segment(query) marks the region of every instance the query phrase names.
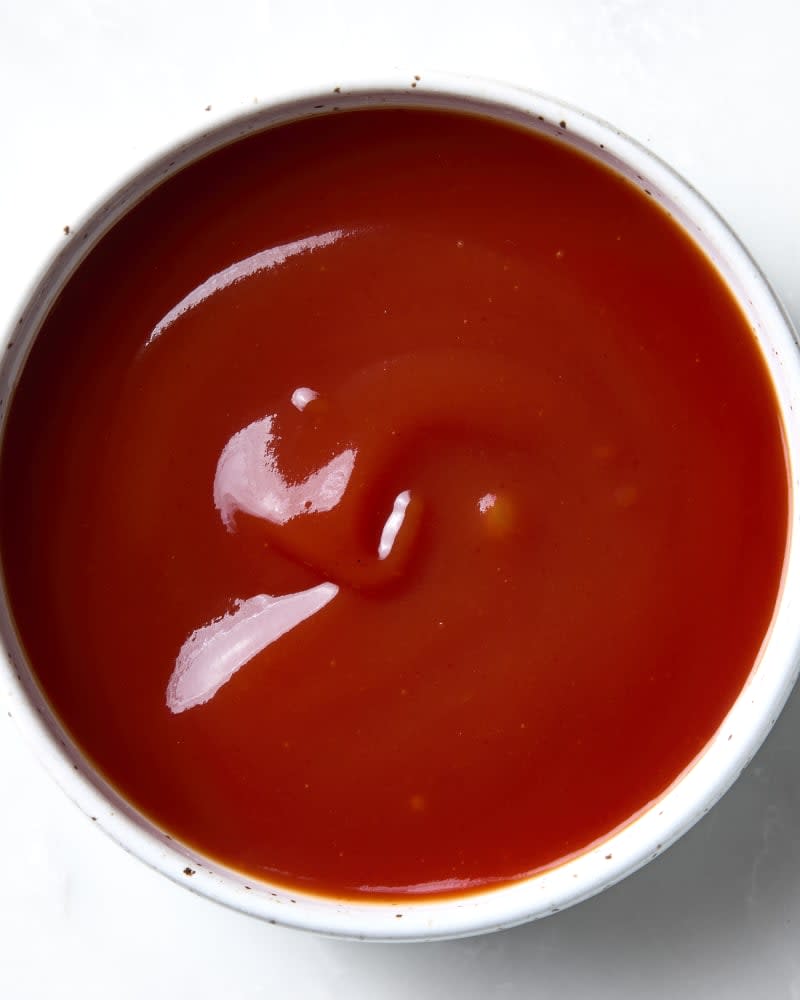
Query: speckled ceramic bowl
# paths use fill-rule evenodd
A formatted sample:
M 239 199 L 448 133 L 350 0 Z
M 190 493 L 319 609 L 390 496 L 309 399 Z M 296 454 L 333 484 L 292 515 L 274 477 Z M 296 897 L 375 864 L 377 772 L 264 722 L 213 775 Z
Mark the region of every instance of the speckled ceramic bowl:
M 342 902 L 252 882 L 179 845 L 135 811 L 93 770 L 67 736 L 28 669 L 4 599 L 0 604 L 0 624 L 6 652 L 0 663 L 0 684 L 11 714 L 65 792 L 121 846 L 178 883 L 223 904 L 268 921 L 338 936 L 384 940 L 440 939 L 499 929 L 556 912 L 608 887 L 659 854 L 707 812 L 748 763 L 774 723 L 795 681 L 800 655 L 800 538 L 797 497 L 800 493 L 800 416 L 794 404 L 800 401 L 800 355 L 790 324 L 763 275 L 716 212 L 681 178 L 641 146 L 604 123 L 551 99 L 490 81 L 421 75 L 332 87 L 328 92 L 302 93 L 225 122 L 178 145 L 136 173 L 87 217 L 40 277 L 9 334 L 0 377 L 0 399 L 8 401 L 31 344 L 54 299 L 89 250 L 130 207 L 157 184 L 192 161 L 251 132 L 301 117 L 375 105 L 414 106 L 472 111 L 554 136 L 607 164 L 650 193 L 683 226 L 721 272 L 748 317 L 770 371 L 783 416 L 793 495 L 790 511 L 789 544 L 778 606 L 768 636 L 745 687 L 718 731 L 692 765 L 644 813 L 598 845 L 557 868 L 510 885 L 458 898 L 387 902 Z

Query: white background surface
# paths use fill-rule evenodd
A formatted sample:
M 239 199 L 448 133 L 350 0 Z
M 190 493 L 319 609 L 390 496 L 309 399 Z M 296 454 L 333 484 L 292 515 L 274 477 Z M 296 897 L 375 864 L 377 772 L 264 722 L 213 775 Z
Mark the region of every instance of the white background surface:
M 711 200 L 744 239 L 800 326 L 800 55 L 800 5 L 794 0 L 492 0 L 407 0 L 402 4 L 348 0 L 137 0 L 0 0 L 0 323 L 9 323 L 30 281 L 63 234 L 119 178 L 167 143 L 237 107 L 244 109 L 298 83 L 334 86 L 341 78 L 387 67 L 451 70 L 495 76 L 555 95 L 610 120 L 667 159 Z M 798 691 L 754 764 L 709 816 L 661 859 L 602 896 L 545 921 L 493 936 L 433 945 L 362 945 L 325 940 L 257 923 L 190 895 L 122 853 L 68 802 L 36 763 L 3 709 L 0 713 L 0 996 L 5 1000 L 52 998 L 379 998 L 657 997 L 800 998 L 800 699 Z

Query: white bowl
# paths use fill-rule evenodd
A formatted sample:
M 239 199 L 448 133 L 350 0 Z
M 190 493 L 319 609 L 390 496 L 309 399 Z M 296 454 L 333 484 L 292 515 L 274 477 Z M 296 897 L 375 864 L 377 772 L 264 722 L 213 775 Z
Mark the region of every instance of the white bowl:
M 645 813 L 578 857 L 550 871 L 505 886 L 454 899 L 342 902 L 253 882 L 179 845 L 133 809 L 95 772 L 68 737 L 33 678 L 12 625 L 5 595 L 0 602 L 0 631 L 8 655 L 0 658 L 0 679 L 10 712 L 48 769 L 67 794 L 121 846 L 178 883 L 230 907 L 272 922 L 342 937 L 393 940 L 442 939 L 504 928 L 561 910 L 608 887 L 659 854 L 704 815 L 741 772 L 769 732 L 793 686 L 800 661 L 800 529 L 797 498 L 800 494 L 800 412 L 800 354 L 790 323 L 763 275 L 725 223 L 689 184 L 644 148 L 603 122 L 559 102 L 503 84 L 467 78 L 427 76 L 414 80 L 396 75 L 370 84 L 341 85 L 335 91 L 294 94 L 279 102 L 229 120 L 180 144 L 137 172 L 85 219 L 39 278 L 9 335 L 0 376 L 0 399 L 7 402 L 34 337 L 56 296 L 91 248 L 127 210 L 157 184 L 192 161 L 247 134 L 300 117 L 379 105 L 426 107 L 470 111 L 553 135 L 601 160 L 653 195 L 691 235 L 724 277 L 749 320 L 771 374 L 783 418 L 791 479 L 789 542 L 778 606 L 756 664 L 732 709 L 701 754 Z

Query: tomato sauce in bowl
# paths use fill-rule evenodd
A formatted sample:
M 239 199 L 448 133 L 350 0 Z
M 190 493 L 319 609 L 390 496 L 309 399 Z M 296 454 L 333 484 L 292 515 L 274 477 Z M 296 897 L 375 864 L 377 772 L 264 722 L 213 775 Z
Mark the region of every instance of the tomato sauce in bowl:
M 786 550 L 789 486 L 781 420 L 770 378 L 746 318 L 715 267 L 679 225 L 638 186 L 562 141 L 469 114 L 381 108 L 299 120 L 234 142 L 178 172 L 135 205 L 84 260 L 47 314 L 13 396 L 0 457 L 0 553 L 14 621 L 34 674 L 59 718 L 96 768 L 154 824 L 196 851 L 254 879 L 346 900 L 468 892 L 555 867 L 635 818 L 696 759 L 721 724 L 753 668 L 774 612 Z

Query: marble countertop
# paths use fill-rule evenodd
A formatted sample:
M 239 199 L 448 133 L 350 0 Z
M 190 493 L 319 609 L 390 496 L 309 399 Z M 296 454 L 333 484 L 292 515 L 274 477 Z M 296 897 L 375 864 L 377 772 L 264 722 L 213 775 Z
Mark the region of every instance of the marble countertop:
M 800 327 L 800 144 L 796 109 L 800 86 L 800 6 L 792 0 L 595 0 L 444 0 L 395 4 L 361 0 L 229 0 L 222 5 L 202 0 L 84 0 L 77 2 L 0 0 L 0 71 L 4 138 L 0 163 L 0 321 L 9 324 L 40 265 L 75 221 L 122 176 L 170 141 L 296 84 L 325 84 L 390 67 L 449 70 L 502 78 L 554 95 L 611 121 L 670 162 L 710 199 L 749 247 Z M 766 744 L 734 788 L 704 820 L 665 855 L 622 884 L 569 911 L 502 934 L 431 945 L 367 945 L 326 940 L 258 923 L 182 891 L 122 852 L 71 805 L 36 762 L 3 707 L 0 694 L 0 998 L 131 998 L 420 998 L 609 997 L 800 998 L 800 691 L 795 694 Z

